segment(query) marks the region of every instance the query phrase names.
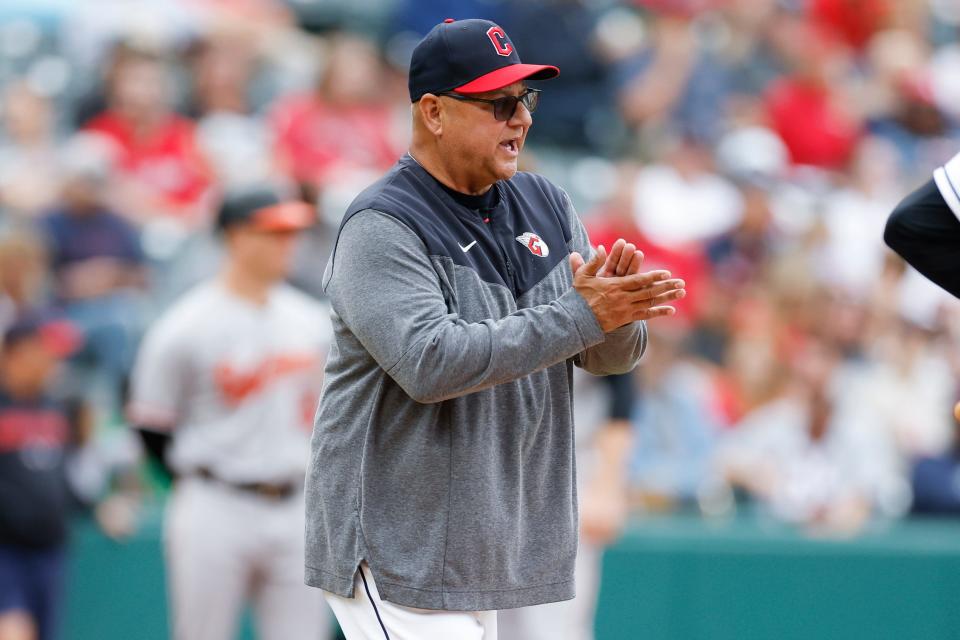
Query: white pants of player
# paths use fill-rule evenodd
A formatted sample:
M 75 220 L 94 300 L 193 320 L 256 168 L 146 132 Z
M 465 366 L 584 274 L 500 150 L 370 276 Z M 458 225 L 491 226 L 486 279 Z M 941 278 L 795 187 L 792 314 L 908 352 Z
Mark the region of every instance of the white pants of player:
M 235 640 L 243 607 L 251 602 L 259 640 L 322 640 L 330 637 L 331 620 L 320 591 L 306 586 L 303 580 L 304 539 L 304 504 L 302 494 L 282 500 L 273 500 L 201 479 L 187 478 L 178 482 L 168 503 L 164 533 L 173 634 L 174 640 Z
M 381 600 L 370 570 L 364 563 L 355 577 L 354 598 L 346 598 L 327 592 L 323 592 L 340 625 L 347 640 L 497 640 L 497 611 L 470 612 L 430 610 L 406 607 Z
M 602 555 L 602 548 L 587 544 L 581 544 L 577 556 L 575 570 L 576 597 L 571 600 L 528 607 L 498 611 L 499 640 L 594 640 L 594 620 L 599 584 Z

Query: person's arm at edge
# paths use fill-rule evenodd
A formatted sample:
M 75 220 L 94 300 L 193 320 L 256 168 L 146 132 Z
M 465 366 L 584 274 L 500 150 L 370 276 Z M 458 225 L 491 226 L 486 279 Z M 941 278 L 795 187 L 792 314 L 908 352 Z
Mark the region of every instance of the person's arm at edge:
M 169 479 L 175 475 L 169 464 L 168 455 L 178 420 L 178 407 L 183 390 L 187 369 L 186 346 L 176 338 L 176 330 L 171 330 L 171 320 L 167 317 L 161 317 L 149 330 L 141 343 L 133 370 L 124 388 L 126 418 L 130 427 L 136 431 L 148 460 L 156 465 Z
M 928 181 L 901 201 L 888 219 L 884 233 L 884 239 L 887 245 L 922 274 L 954 296 L 960 297 L 960 271 L 957 267 L 957 250 L 960 246 L 960 154 L 935 173 L 935 178 Z
M 172 439 L 171 433 L 165 433 L 151 427 L 141 426 L 134 426 L 140 439 L 144 450 L 149 460 L 153 462 L 168 478 L 172 478 L 174 474 L 167 460 L 167 455 Z

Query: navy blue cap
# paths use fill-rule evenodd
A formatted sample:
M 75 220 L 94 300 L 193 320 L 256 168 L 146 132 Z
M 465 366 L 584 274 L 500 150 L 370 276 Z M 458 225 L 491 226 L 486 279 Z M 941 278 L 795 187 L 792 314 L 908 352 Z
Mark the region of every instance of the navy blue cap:
M 544 80 L 556 77 L 560 70 L 554 66 L 522 63 L 516 49 L 503 29 L 492 22 L 480 19 L 454 20 L 448 19 L 433 28 L 420 42 L 413 51 L 409 72 L 409 90 L 411 99 L 414 103 L 427 93 L 437 94 L 448 91 L 463 93 L 481 93 L 501 88 L 525 79 Z
M 9 348 L 27 339 L 38 338 L 48 350 L 58 356 L 65 357 L 75 352 L 81 345 L 83 341 L 82 335 L 77 327 L 68 321 L 54 314 L 34 311 L 26 311 L 17 316 L 4 332 L 2 342 L 4 348 Z
M 235 225 L 241 224 L 265 231 L 294 231 L 310 227 L 316 220 L 316 214 L 313 207 L 303 202 L 282 200 L 272 189 L 265 187 L 257 187 L 251 189 L 230 193 L 222 200 L 218 213 L 216 223 L 217 227 L 222 230 Z

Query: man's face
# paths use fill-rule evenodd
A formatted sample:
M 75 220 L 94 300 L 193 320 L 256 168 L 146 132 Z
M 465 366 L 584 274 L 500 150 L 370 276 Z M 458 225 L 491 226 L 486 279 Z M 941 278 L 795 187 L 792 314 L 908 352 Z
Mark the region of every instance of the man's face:
M 24 339 L 7 348 L 3 355 L 4 375 L 7 379 L 16 378 L 11 381 L 16 388 L 31 393 L 39 393 L 55 373 L 59 364 L 59 358 L 48 348 L 37 335 Z
M 231 253 L 254 274 L 260 279 L 267 282 L 278 282 L 286 277 L 291 267 L 299 231 L 263 231 L 239 224 L 235 229 L 229 230 L 228 246 Z
M 115 107 L 132 119 L 138 119 L 167 110 L 168 80 L 166 68 L 159 62 L 143 60 L 133 60 L 124 63 L 117 68 L 113 81 L 111 98 Z
M 444 151 L 452 162 L 459 164 L 460 173 L 470 177 L 471 184 L 486 186 L 500 180 L 507 180 L 517 172 L 519 155 L 532 122 L 531 114 L 522 104 L 518 104 L 513 116 L 507 121 L 495 120 L 493 105 L 477 102 L 463 101 L 448 97 L 441 97 L 449 118 L 445 123 L 441 144 Z M 520 96 L 526 88 L 524 83 L 518 82 L 498 90 L 480 94 L 468 94 L 474 98 L 493 99 L 509 95 Z

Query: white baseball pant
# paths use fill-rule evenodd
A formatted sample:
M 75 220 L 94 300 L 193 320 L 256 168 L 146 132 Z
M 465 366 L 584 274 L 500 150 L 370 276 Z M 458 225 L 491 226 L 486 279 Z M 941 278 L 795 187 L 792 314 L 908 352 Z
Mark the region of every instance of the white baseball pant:
M 346 598 L 327 592 L 323 592 L 340 625 L 347 640 L 497 640 L 497 611 L 472 612 L 431 610 L 406 607 L 381 600 L 369 567 L 364 562 L 354 579 L 354 598 Z
M 234 640 L 245 603 L 251 603 L 260 640 L 321 640 L 331 637 L 331 619 L 320 591 L 306 586 L 303 581 L 304 535 L 304 505 L 302 493 L 283 499 L 271 499 L 199 478 L 186 478 L 178 481 L 168 503 L 164 531 L 172 632 L 174 640 Z

